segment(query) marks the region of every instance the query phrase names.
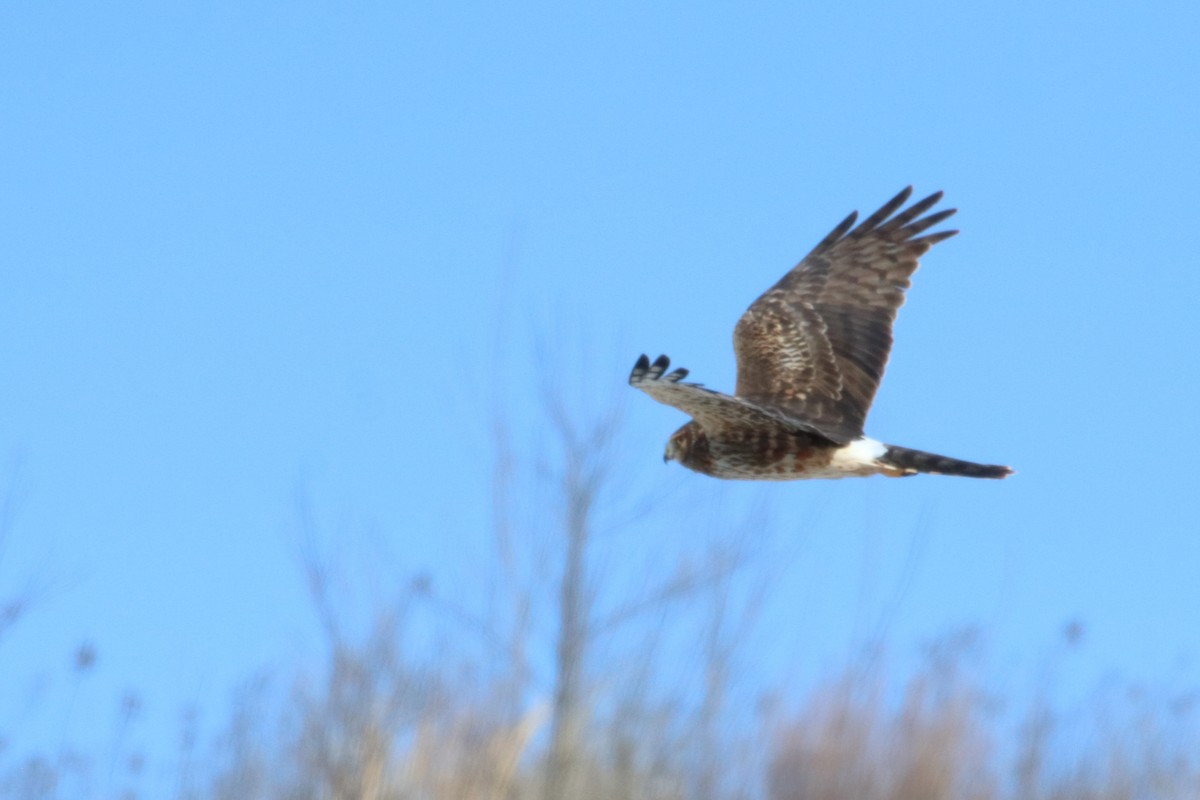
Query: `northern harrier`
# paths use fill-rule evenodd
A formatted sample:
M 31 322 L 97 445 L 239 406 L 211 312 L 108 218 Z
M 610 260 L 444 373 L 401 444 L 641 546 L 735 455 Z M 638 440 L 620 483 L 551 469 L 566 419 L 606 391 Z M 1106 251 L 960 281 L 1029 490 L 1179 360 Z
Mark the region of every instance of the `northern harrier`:
M 913 191 L 908 187 L 856 227 L 857 212 L 850 214 L 804 259 L 751 305 L 735 327 L 734 342 L 738 371 L 734 397 L 681 381 L 688 373 L 682 368 L 666 374 L 670 360 L 661 355 L 652 365 L 645 354 L 639 358 L 628 381 L 661 403 L 676 407 L 694 418 L 669 437 L 663 461 L 674 460 L 695 471 L 720 478 L 778 480 L 883 475 L 897 477 L 926 473 L 1002 479 L 1013 471 L 1007 466 L 984 465 L 882 443 L 863 436 L 863 424 L 882 377 L 892 342 L 892 325 L 920 256 L 935 244 L 958 233 L 954 230 L 918 235 L 954 214 L 954 208 L 923 216 L 943 197 L 940 191 L 900 211 Z

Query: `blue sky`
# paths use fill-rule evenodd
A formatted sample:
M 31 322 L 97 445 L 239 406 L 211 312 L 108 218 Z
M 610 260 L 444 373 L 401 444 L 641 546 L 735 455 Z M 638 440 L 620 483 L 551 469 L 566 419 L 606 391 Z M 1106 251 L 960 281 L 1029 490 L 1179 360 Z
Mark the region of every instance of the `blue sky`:
M 217 699 L 252 669 L 302 659 L 316 639 L 291 540 L 295 493 L 303 485 L 330 531 L 370 531 L 401 574 L 425 570 L 450 587 L 477 571 L 489 520 L 490 411 L 502 396 L 519 431 L 537 430 L 539 374 L 551 369 L 569 396 L 620 397 L 625 407 L 622 449 L 640 486 L 667 486 L 677 505 L 767 503 L 776 532 L 800 544 L 764 616 L 760 646 L 779 675 L 814 675 L 834 665 L 883 618 L 899 650 L 966 622 L 985 628 L 1002 672 L 1029 669 L 1067 619 L 1083 620 L 1088 635 L 1071 679 L 1086 687 L 1110 674 L 1200 683 L 1200 528 L 1196 521 L 1199 376 L 1194 188 L 1200 176 L 1195 3 L 1024 4 L 913 4 L 409 4 L 7 5 L 0 13 L 0 455 L 18 503 L 0 558 L 0 597 L 35 583 L 40 601 L 0 645 L 0 718 L 32 724 L 67 691 L 63 671 L 79 641 L 97 643 L 94 707 L 135 686 L 165 715 L 188 701 Z M 683 418 L 622 387 L 636 355 L 666 353 L 711 387 L 733 387 L 731 330 L 742 310 L 852 209 L 868 212 L 911 182 L 919 193 L 944 189 L 962 233 L 927 256 L 896 328 L 897 345 L 867 431 L 879 439 L 1018 468 L 1006 483 L 929 478 L 747 486 L 718 484 L 658 463 L 664 440 Z M 554 342 L 558 357 L 533 358 L 536 337 Z

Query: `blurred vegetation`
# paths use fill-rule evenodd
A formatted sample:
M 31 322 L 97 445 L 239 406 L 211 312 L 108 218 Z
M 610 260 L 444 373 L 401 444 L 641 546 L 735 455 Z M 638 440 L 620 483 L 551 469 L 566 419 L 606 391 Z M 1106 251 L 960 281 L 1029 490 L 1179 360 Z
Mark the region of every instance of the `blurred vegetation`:
M 364 641 L 337 647 L 317 675 L 294 675 L 281 692 L 271 679 L 250 680 L 210 743 L 198 743 L 194 714 L 184 714 L 180 756 L 171 761 L 167 795 L 144 755 L 129 746 L 129 728 L 138 725 L 139 699 L 124 696 L 111 754 L 82 754 L 66 749 L 13 761 L 0 752 L 0 797 L 12 800 L 106 798 L 350 800 L 449 800 L 551 798 L 609 799 L 760 798 L 771 800 L 939 800 L 946 798 L 1068 800 L 1122 800 L 1200 797 L 1200 750 L 1194 737 L 1179 732 L 1194 729 L 1191 705 L 1127 696 L 1098 715 L 1122 722 L 1094 728 L 1087 746 L 1066 757 L 1057 728 L 1064 721 L 1040 699 L 1029 701 L 1019 715 L 1024 721 L 1005 743 L 995 722 L 1003 700 L 978 685 L 971 650 L 952 636 L 931 652 L 923 667 L 898 686 L 880 672 L 848 667 L 785 710 L 762 711 L 755 726 L 717 726 L 717 748 L 704 742 L 696 711 L 651 691 L 630 702 L 601 691 L 590 694 L 568 767 L 553 764 L 549 703 L 542 698 L 514 711 L 504 686 L 482 686 L 463 673 L 445 674 L 404 653 L 396 620 L 383 617 Z
M 762 519 L 724 526 L 708 539 L 690 529 L 671 558 L 657 551 L 627 592 L 611 565 L 625 556 L 613 531 L 646 513 L 615 464 L 620 418 L 615 412 L 572 418 L 554 387 L 544 387 L 545 435 L 525 471 L 509 445 L 512 434 L 502 413 L 494 420 L 493 528 L 484 577 L 486 613 L 472 613 L 459 591 L 440 592 L 428 574 L 403 578 L 370 607 L 369 624 L 356 628 L 343 594 L 363 582 L 321 548 L 321 524 L 304 496 L 296 507 L 297 550 L 325 646 L 294 673 L 251 677 L 227 710 L 205 709 L 219 724 L 202 726 L 196 709 L 182 713 L 178 751 L 168 758 L 144 750 L 142 699 L 133 691 L 119 698 L 112 740 L 101 752 L 78 752 L 65 740 L 56 751 L 30 754 L 20 749 L 21 732 L 0 727 L 0 798 L 7 800 L 138 800 L 164 797 L 186 800 L 937 800 L 945 798 L 1047 800 L 1200 798 L 1200 748 L 1192 699 L 1133 692 L 1098 698 L 1082 719 L 1054 711 L 1047 687 L 1026 698 L 1004 697 L 985 686 L 980 633 L 959 630 L 930 645 L 921 666 L 907 676 L 889 674 L 884 658 L 849 659 L 845 669 L 801 696 L 787 686 L 748 709 L 744 694 L 732 692 L 739 664 L 753 658 L 745 639 L 772 573 L 754 553 Z M 72 656 L 74 685 L 86 681 L 104 644 L 84 642 Z M 688 634 L 690 663 L 657 644 L 686 618 L 696 631 Z M 28 607 L 24 593 L 0 597 L 0 636 Z M 433 644 L 422 633 L 418 610 L 448 620 Z M 1058 653 L 1078 646 L 1084 629 L 1075 622 L 1065 626 Z M 632 647 L 611 646 L 623 626 L 631 626 Z M 685 668 L 702 678 L 689 684 L 673 671 Z M 0 539 L 7 534 L 11 513 L 0 513 Z M 532 493 L 539 499 L 523 506 L 514 499 Z

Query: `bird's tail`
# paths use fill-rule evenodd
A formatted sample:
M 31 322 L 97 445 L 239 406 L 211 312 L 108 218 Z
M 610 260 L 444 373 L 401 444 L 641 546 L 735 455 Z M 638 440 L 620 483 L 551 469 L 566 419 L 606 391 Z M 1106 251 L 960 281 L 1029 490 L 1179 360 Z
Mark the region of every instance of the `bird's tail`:
M 898 446 L 888 445 L 886 451 L 877 461 L 884 466 L 898 470 L 897 477 L 923 473 L 927 473 L 978 478 L 999 479 L 1007 477 L 1014 471 L 1008 466 L 980 464 Z

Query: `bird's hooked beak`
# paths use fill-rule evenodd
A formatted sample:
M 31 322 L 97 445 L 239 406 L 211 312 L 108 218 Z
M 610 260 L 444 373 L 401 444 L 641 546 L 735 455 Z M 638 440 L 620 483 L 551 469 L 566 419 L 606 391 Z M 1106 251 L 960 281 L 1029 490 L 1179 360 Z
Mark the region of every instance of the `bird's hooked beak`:
M 663 457 L 663 463 L 666 464 L 673 460 L 677 460 L 679 456 L 679 448 L 676 439 L 673 437 L 667 442 Z

